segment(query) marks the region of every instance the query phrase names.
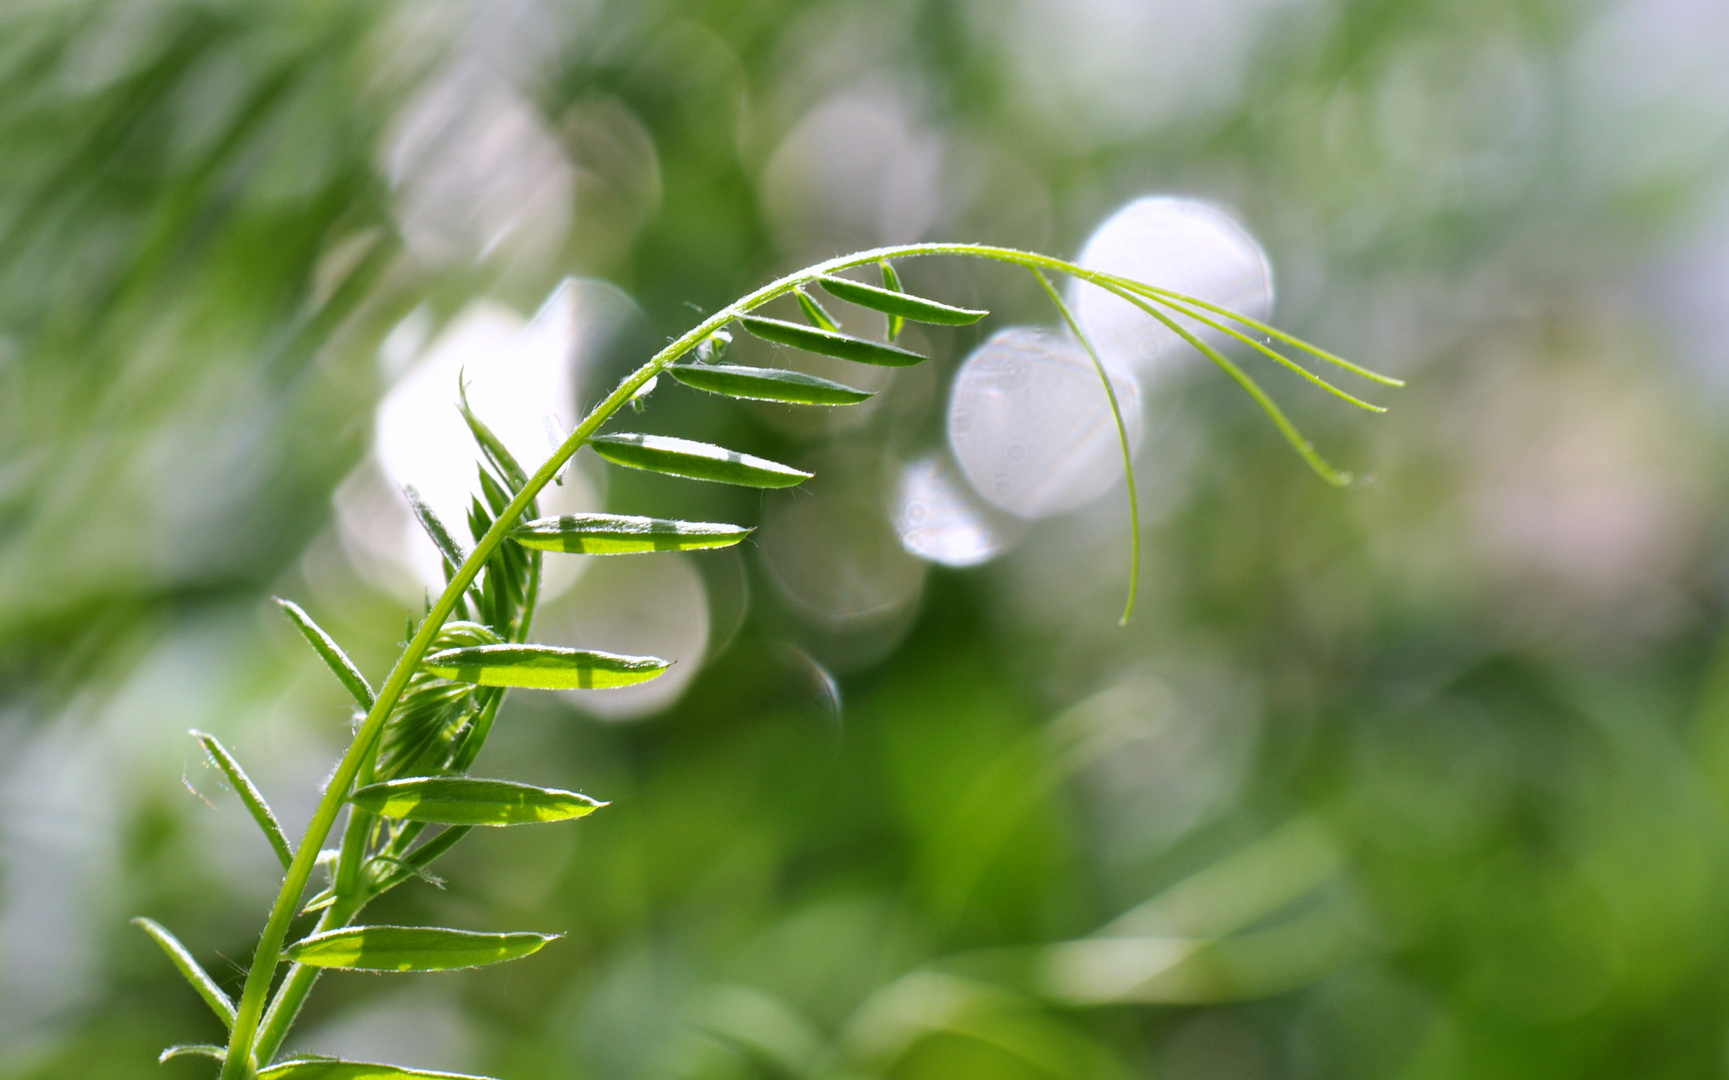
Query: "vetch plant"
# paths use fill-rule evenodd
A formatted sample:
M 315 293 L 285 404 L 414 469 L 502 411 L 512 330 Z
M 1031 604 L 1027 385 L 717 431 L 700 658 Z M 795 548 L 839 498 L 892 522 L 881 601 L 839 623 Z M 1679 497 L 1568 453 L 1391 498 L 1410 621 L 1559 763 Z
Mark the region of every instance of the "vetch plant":
M 833 408 L 863 402 L 870 393 L 794 371 L 725 363 L 730 324 L 766 341 L 863 364 L 908 366 L 925 358 L 893 343 L 907 320 L 947 327 L 971 324 L 987 315 L 904 292 L 891 260 L 938 256 L 980 258 L 1022 267 L 1033 275 L 1092 360 L 1114 415 L 1126 471 L 1131 463 L 1127 428 L 1104 362 L 1048 275 L 1063 273 L 1133 303 L 1213 361 L 1245 389 L 1319 476 L 1338 485 L 1350 479 L 1327 464 L 1253 378 L 1185 322 L 1234 338 L 1360 408 L 1382 411 L 1334 386 L 1277 350 L 1276 342 L 1390 387 L 1401 384 L 1206 300 L 1042 255 L 983 245 L 932 243 L 882 248 L 828 260 L 766 285 L 712 315 L 647 360 L 588 413 L 551 456 L 529 473 L 460 397 L 460 410 L 481 452 L 480 487 L 466 521 L 471 548 L 413 492 L 406 495 L 443 559 L 446 586 L 424 613 L 383 683 L 375 690 L 335 641 L 289 600 L 278 602 L 364 713 L 297 846 L 291 844 L 240 764 L 212 735 L 193 733 L 255 818 L 285 871 L 238 1000 L 231 1000 L 169 931 L 147 918 L 138 920 L 229 1030 L 228 1044 L 171 1046 L 161 1058 L 199 1054 L 219 1061 L 222 1080 L 354 1080 L 453 1075 L 309 1056 L 279 1057 L 286 1036 L 323 970 L 441 971 L 529 957 L 555 938 L 537 933 L 478 933 L 457 929 L 368 925 L 359 919 L 370 902 L 428 869 L 474 828 L 560 822 L 582 818 L 603 805 L 578 793 L 468 776 L 509 689 L 600 689 L 635 685 L 663 674 L 664 660 L 535 644 L 531 634 L 544 557 L 621 555 L 720 548 L 740 543 L 752 530 L 738 525 L 601 514 L 541 518 L 536 499 L 585 444 L 610 463 L 679 477 L 767 489 L 796 486 L 812 474 L 773 461 L 682 438 L 602 430 L 666 376 L 704 392 L 738 398 Z M 888 342 L 844 334 L 812 290 L 886 315 Z M 1133 565 L 1124 622 L 1132 615 L 1140 546 L 1132 470 L 1127 475 Z M 805 322 L 759 315 L 761 307 L 791 293 Z M 880 285 L 839 276 L 844 270 L 875 266 Z M 335 847 L 326 847 L 347 808 Z

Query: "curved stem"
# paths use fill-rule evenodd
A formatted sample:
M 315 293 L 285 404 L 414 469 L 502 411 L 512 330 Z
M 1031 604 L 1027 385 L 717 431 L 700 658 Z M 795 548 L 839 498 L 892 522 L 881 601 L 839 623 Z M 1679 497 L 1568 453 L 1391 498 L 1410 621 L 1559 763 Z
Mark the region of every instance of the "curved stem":
M 832 259 L 771 282 L 703 320 L 630 374 L 578 424 L 560 447 L 534 472 L 464 559 L 402 652 L 330 779 L 286 873 L 256 949 L 241 997 L 221 1075 L 222 1080 L 251 1080 L 256 1073 L 259 1026 L 287 936 L 320 851 L 365 763 L 370 759 L 384 725 L 435 638 L 485 564 L 532 501 L 570 459 L 644 384 L 689 350 L 740 315 L 824 275 L 889 259 L 945 255 L 980 258 L 1065 273 L 1108 288 L 1132 283 L 1061 260 L 1015 249 L 973 244 L 927 243 L 885 247 Z M 1264 397 L 1251 382 L 1244 384 L 1259 400 Z

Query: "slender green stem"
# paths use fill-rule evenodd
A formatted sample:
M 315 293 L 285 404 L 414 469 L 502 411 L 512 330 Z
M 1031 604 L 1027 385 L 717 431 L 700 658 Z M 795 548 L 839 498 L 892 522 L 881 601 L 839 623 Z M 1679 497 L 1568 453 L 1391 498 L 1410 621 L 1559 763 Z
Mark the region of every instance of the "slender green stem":
M 1042 270 L 1031 268 L 1031 272 L 1057 308 L 1072 331 L 1085 348 L 1104 387 L 1116 425 L 1124 462 L 1129 509 L 1131 566 L 1127 598 L 1120 625 L 1126 626 L 1132 618 L 1138 593 L 1142 545 L 1138 505 L 1132 458 L 1132 450 L 1121 408 L 1113 385 L 1102 359 L 1068 307 Z
M 572 456 L 650 380 L 685 353 L 738 316 L 827 274 L 888 259 L 930 256 L 973 257 L 1065 273 L 1123 294 L 1123 280 L 1039 254 L 987 245 L 934 243 L 879 248 L 829 260 L 776 280 L 715 313 L 658 352 L 624 380 L 580 422 L 554 454 L 537 469 L 465 557 L 395 663 L 329 781 L 285 876 L 260 938 L 236 1011 L 236 1018 L 221 1076 L 223 1080 L 253 1080 L 262 1043 L 259 1026 L 288 934 L 321 849 L 361 771 L 372 756 L 385 723 L 440 630 L 488 560 L 530 504 Z M 1223 364 L 1292 438 L 1290 425 L 1252 381 L 1181 328 L 1171 324 L 1178 333 Z M 279 1045 L 281 1024 L 273 1023 L 270 1034 Z M 1175 299 L 1213 309 L 1210 305 L 1172 294 Z M 293 977 L 282 988 L 286 995 L 299 982 Z M 1271 331 L 1231 313 L 1225 313 L 1257 328 Z M 285 1008 L 273 1010 L 278 1018 L 287 1014 Z M 1310 448 L 1304 455 L 1317 463 Z M 1302 449 L 1300 435 L 1292 439 Z

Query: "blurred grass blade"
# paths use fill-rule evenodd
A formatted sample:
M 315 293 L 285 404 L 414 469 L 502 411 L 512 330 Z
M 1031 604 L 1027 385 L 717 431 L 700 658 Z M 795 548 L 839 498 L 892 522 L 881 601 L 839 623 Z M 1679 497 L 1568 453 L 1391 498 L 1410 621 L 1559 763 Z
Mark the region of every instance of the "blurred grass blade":
M 590 444 L 598 456 L 614 464 L 692 479 L 762 488 L 782 488 L 795 486 L 813 475 L 779 463 L 705 443 L 671 437 L 639 434 L 618 434 L 593 437 Z
M 722 523 L 697 522 L 598 513 L 539 519 L 517 527 L 511 534 L 512 540 L 525 547 L 545 551 L 576 554 L 609 555 L 722 548 L 737 544 L 752 532 L 752 528 Z
M 422 498 L 416 489 L 410 485 L 404 485 L 403 489 L 416 517 L 430 538 L 448 563 L 452 571 L 463 564 L 466 554 L 431 508 Z
M 579 793 L 507 781 L 457 777 L 420 777 L 394 780 L 361 788 L 349 800 L 363 809 L 386 818 L 451 825 L 500 826 L 573 820 L 587 815 L 604 804 Z
M 874 394 L 797 371 L 726 365 L 676 365 L 667 369 L 676 380 L 697 389 L 738 398 L 794 404 L 834 406 L 855 404 L 868 400 Z
M 622 687 L 656 678 L 671 665 L 660 659 L 538 645 L 497 644 L 449 649 L 430 655 L 425 662 L 426 669 L 443 678 L 480 685 L 542 689 L 596 689 Z
M 840 277 L 825 276 L 818 280 L 823 289 L 838 298 L 894 317 L 931 324 L 956 326 L 973 324 L 988 315 L 989 311 L 961 308 L 910 295 L 898 289 L 882 288 Z
M 233 756 L 226 750 L 215 736 L 194 730 L 189 733 L 199 741 L 210 757 L 226 775 L 249 812 L 260 827 L 286 871 L 292 861 L 293 855 L 292 849 L 278 821 L 261 794 Z
M 740 316 L 739 321 L 747 331 L 764 340 L 846 360 L 882 366 L 910 366 L 922 362 L 926 357 L 895 346 L 775 319 L 753 316 Z
M 390 1065 L 347 1061 L 322 1058 L 309 1058 L 281 1063 L 258 1071 L 257 1080 L 392 1080 L 396 1078 L 425 1078 L 429 1080 L 489 1080 L 472 1075 L 408 1069 Z
M 131 920 L 132 924 L 141 928 L 163 949 L 171 961 L 227 1027 L 231 1028 L 235 1018 L 235 1010 L 231 1000 L 201 967 L 189 951 L 164 927 L 150 918 L 138 917 Z
M 314 934 L 287 948 L 283 955 L 290 961 L 316 967 L 372 971 L 437 971 L 470 968 L 522 958 L 535 953 L 558 936 L 528 932 L 493 934 L 438 928 L 390 926 L 367 926 L 345 928 Z
M 182 1057 L 203 1057 L 223 1061 L 226 1055 L 225 1047 L 209 1044 L 178 1044 L 164 1049 L 158 1057 L 158 1064 L 164 1064 L 171 1060 Z
M 897 293 L 904 293 L 904 288 L 897 273 L 889 261 L 881 260 L 878 264 L 881 276 L 883 289 Z M 887 337 L 891 342 L 897 339 L 904 326 L 904 318 L 890 313 L 887 320 Z
M 362 709 L 371 709 L 375 699 L 374 691 L 362 673 L 330 635 L 320 628 L 303 609 L 291 601 L 278 597 L 276 601 L 331 670 L 349 691 Z
M 821 329 L 832 332 L 839 332 L 840 328 L 839 324 L 832 316 L 817 300 L 802 288 L 793 290 L 802 312 L 811 324 Z

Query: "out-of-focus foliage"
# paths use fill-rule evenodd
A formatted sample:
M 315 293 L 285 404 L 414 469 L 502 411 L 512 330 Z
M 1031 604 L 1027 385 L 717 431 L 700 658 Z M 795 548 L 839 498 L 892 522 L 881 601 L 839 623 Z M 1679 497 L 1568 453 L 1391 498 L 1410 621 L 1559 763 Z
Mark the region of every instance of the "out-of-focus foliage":
M 0 1077 L 208 1076 L 208 1061 L 153 1061 L 163 1045 L 217 1039 L 216 1022 L 126 915 L 160 918 L 233 991 L 279 864 L 186 728 L 219 734 L 297 836 L 347 732 L 352 702 L 266 598 L 299 600 L 376 677 L 423 587 L 390 559 L 390 486 L 444 443 L 435 431 L 404 462 L 372 447 L 384 395 L 424 371 L 454 408 L 454 372 L 492 353 L 531 355 L 563 310 L 557 377 L 529 413 L 572 411 L 660 341 L 779 270 L 880 241 L 972 239 L 1073 254 L 1098 222 L 1137 195 L 1174 192 L 1228 205 L 1265 247 L 1278 280 L 1278 325 L 1413 382 L 1381 419 L 1350 414 L 1282 372 L 1266 377 L 1331 457 L 1371 477 L 1345 493 L 1315 481 L 1232 385 L 1194 364 L 1141 387 L 1142 606 L 1129 629 L 1115 625 L 1127 555 L 1120 489 L 1046 521 L 986 520 L 978 569 L 931 567 L 885 511 L 909 475 L 954 484 L 941 450 L 948 381 L 967 352 L 1013 322 L 1051 321 L 1033 282 L 967 266 L 903 264 L 910 290 L 996 314 L 976 328 L 904 331 L 936 364 L 845 379 L 876 397 L 817 420 L 662 385 L 639 427 L 718 441 L 818 472 L 808 493 L 764 498 L 579 463 L 549 514 L 601 509 L 761 525 L 750 552 L 584 560 L 537 626 L 568 644 L 680 658 L 655 697 L 513 697 L 479 769 L 610 801 L 579 830 L 488 830 L 454 853 L 448 888 L 410 883 L 379 906 L 378 921 L 567 933 L 510 970 L 325 980 L 294 1046 L 505 1077 L 736 1078 L 771 1076 L 1256 1078 L 1718 1076 L 1729 1044 L 1729 652 L 1724 647 L 1723 410 L 1729 409 L 1729 13 L 1713 0 L 1230 0 L 923 0 L 721 3 L 692 0 L 16 0 L 0 7 Z M 728 362 L 769 365 L 769 346 L 739 340 Z

